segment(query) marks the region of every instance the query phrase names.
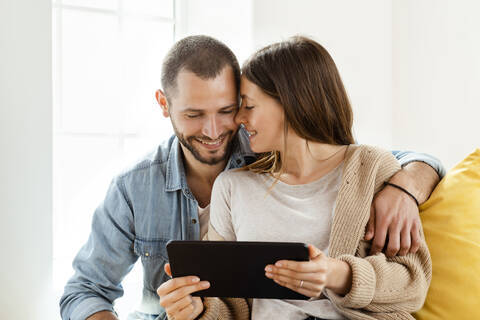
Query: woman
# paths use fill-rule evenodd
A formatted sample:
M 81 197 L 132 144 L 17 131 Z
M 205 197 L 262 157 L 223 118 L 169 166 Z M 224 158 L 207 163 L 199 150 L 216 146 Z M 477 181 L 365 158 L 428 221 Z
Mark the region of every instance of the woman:
M 251 302 L 251 318 L 256 319 L 303 319 L 307 318 L 336 319 L 413 319 L 410 313 L 419 309 L 423 304 L 431 278 L 431 261 L 424 239 L 418 253 L 388 259 L 383 253 L 367 257 L 369 243 L 363 240 L 372 200 L 383 184 L 400 168 L 391 153 L 374 147 L 355 145 L 352 133 L 352 111 L 343 85 L 333 60 L 325 49 L 313 40 L 303 37 L 294 37 L 289 40 L 268 46 L 255 53 L 242 68 L 241 94 L 242 103 L 235 120 L 248 130 L 253 151 L 264 154 L 260 159 L 243 170 L 224 172 L 216 179 L 212 194 L 210 228 L 207 236 L 211 240 L 263 241 L 292 241 L 309 243 L 310 262 L 280 261 L 265 268 L 266 276 L 279 284 L 312 298 L 308 301 L 255 299 Z M 214 313 L 222 313 L 226 302 L 230 304 L 229 316 L 236 319 L 249 317 L 249 308 L 241 308 L 242 300 L 205 299 L 205 318 L 218 318 Z

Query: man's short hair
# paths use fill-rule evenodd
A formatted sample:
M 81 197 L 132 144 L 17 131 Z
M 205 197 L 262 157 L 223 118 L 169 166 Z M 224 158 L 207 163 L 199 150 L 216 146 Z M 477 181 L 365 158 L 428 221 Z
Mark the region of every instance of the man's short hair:
M 197 76 L 203 79 L 213 79 L 217 77 L 226 66 L 230 66 L 234 74 L 236 87 L 239 88 L 240 76 L 240 68 L 237 59 L 231 50 L 223 43 L 211 37 L 203 35 L 197 35 L 184 38 L 175 43 L 166 56 L 163 62 L 161 78 L 161 85 L 168 100 L 177 92 L 177 78 L 180 71 L 185 70 L 192 72 Z

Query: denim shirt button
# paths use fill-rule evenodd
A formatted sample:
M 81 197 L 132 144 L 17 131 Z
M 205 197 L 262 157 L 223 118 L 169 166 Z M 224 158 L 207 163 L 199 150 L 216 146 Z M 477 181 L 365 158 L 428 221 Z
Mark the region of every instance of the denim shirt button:
M 149 257 L 150 255 L 147 251 L 145 254 L 146 257 Z
M 197 220 L 195 219 L 190 220 L 192 221 L 192 224 L 196 224 L 197 222 Z
M 242 159 L 237 159 L 236 162 L 238 166 L 242 161 L 240 160 Z

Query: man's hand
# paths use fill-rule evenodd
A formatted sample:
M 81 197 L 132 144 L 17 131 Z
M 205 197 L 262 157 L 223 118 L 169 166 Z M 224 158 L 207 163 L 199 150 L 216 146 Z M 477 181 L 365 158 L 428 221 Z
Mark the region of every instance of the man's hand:
M 404 192 L 391 186 L 387 186 L 377 194 L 372 202 L 370 219 L 367 225 L 365 240 L 369 241 L 373 239 L 370 254 L 373 255 L 381 251 L 386 247 L 385 253 L 388 257 L 392 257 L 398 254 L 403 255 L 416 252 L 420 245 L 420 229 L 421 223 L 418 208 L 414 200 Z M 420 162 L 414 162 L 407 165 L 400 171 L 395 174 L 389 181 L 404 188 L 414 195 L 420 204 L 427 200 L 436 185 L 440 180 L 435 170 L 428 165 Z M 385 244 L 388 236 L 388 245 Z
M 92 315 L 85 320 L 118 320 L 118 319 L 112 312 L 108 311 L 101 311 Z
M 191 293 L 207 289 L 210 285 L 208 281 L 201 281 L 197 276 L 188 276 L 168 280 L 157 289 L 157 293 L 160 298 L 160 304 L 167 312 L 168 319 L 173 320 L 194 319 L 203 312 L 203 304 L 200 297 L 192 297 Z M 171 271 L 170 266 L 167 262 L 165 265 L 165 271 L 171 278 Z

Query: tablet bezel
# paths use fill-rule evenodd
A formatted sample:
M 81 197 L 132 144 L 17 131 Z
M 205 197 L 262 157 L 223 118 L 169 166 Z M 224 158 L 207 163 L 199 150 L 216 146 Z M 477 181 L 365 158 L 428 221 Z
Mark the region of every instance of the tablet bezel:
M 239 241 L 194 241 L 172 240 L 167 243 L 167 250 L 173 277 L 191 276 L 196 275 L 202 280 L 210 281 L 210 288 L 194 293 L 193 296 L 210 297 L 268 298 L 277 299 L 285 299 L 306 300 L 308 297 L 287 288 L 279 285 L 272 280 L 266 277 L 264 269 L 267 264 L 273 264 L 279 260 L 309 261 L 308 247 L 305 243 L 289 242 L 261 242 Z

